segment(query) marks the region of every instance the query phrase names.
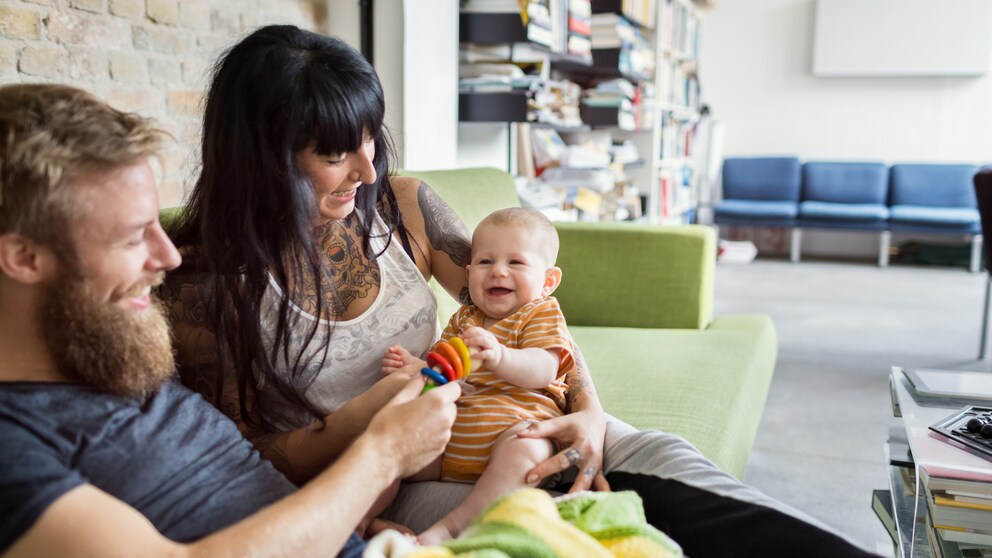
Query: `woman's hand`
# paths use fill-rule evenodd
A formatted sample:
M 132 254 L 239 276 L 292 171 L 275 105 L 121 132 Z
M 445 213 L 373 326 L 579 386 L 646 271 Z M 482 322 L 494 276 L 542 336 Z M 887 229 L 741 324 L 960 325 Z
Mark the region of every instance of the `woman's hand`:
M 569 492 L 585 490 L 610 491 L 609 485 L 602 473 L 603 450 L 605 441 L 606 423 L 604 414 L 600 410 L 590 409 L 575 412 L 559 417 L 533 423 L 517 435 L 524 438 L 549 438 L 565 449 L 531 470 L 525 481 L 535 484 L 538 480 L 566 470 L 573 466 L 578 467 L 578 474 Z

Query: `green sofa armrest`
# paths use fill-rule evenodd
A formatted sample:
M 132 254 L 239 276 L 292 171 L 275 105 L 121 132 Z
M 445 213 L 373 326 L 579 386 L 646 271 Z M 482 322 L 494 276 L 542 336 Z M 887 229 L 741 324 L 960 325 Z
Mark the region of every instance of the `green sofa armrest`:
M 716 240 L 713 228 L 695 225 L 677 227 L 610 223 L 558 223 L 557 227 L 561 243 L 558 262 L 563 271 L 562 283 L 555 294 L 560 301 L 569 325 L 594 326 L 700 329 L 706 327 L 712 319 L 713 303 L 713 281 L 716 253 Z
M 704 330 L 570 326 L 570 331 L 586 357 L 595 387 L 605 411 L 640 429 L 656 429 L 680 435 L 692 443 L 721 469 L 742 479 L 757 432 L 777 359 L 777 335 L 770 317 L 765 315 L 726 315 L 718 317 Z

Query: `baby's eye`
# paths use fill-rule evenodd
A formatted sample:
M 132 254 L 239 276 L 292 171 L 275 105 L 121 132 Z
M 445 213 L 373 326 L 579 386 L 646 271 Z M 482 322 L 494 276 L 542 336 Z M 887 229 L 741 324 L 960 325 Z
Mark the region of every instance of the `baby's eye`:
M 522 260 L 516 259 L 511 259 L 510 262 L 511 265 L 524 265 L 527 263 Z
M 488 265 L 492 264 L 493 260 L 489 258 L 481 258 L 478 263 L 482 265 Z

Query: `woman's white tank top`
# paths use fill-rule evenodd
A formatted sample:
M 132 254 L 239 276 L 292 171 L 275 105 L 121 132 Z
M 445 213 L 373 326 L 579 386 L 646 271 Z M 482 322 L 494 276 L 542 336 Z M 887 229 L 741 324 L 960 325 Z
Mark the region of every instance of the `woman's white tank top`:
M 376 260 L 380 273 L 379 291 L 371 306 L 357 318 L 335 322 L 320 320 L 290 302 L 290 311 L 296 313 L 296 330 L 289 333 L 291 362 L 303 350 L 301 362 L 308 375 L 316 372 L 316 378 L 303 395 L 310 403 L 327 415 L 369 388 L 382 377 L 380 370 L 385 350 L 392 345 L 401 345 L 415 355 L 423 355 L 439 335 L 436 298 L 430 287 L 399 241 L 393 238 L 386 249 Z M 314 418 L 306 411 L 289 404 L 270 383 L 260 379 L 258 397 L 264 399 L 269 410 L 265 416 L 281 431 L 293 430 L 313 422 Z M 269 285 L 263 297 L 260 320 L 267 349 L 270 353 L 276 327 L 279 303 L 285 294 L 270 275 Z M 385 223 L 377 213 L 373 223 L 370 244 L 374 253 L 379 253 L 389 240 Z M 288 378 L 289 369 L 280 353 L 276 366 L 276 372 Z M 320 322 L 311 342 L 307 347 L 302 346 L 314 321 Z M 330 342 L 322 368 L 320 356 L 329 335 Z

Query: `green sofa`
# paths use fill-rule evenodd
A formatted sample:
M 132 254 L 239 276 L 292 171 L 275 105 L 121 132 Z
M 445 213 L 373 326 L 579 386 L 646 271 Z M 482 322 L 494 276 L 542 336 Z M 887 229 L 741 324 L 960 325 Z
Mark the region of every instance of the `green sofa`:
M 768 315 L 730 315 L 712 318 L 716 235 L 711 228 L 695 225 L 672 227 L 627 224 L 562 223 L 557 225 L 561 243 L 558 264 L 563 270 L 563 282 L 556 292 L 573 336 L 588 361 L 595 385 L 606 411 L 638 428 L 663 430 L 683 436 L 722 469 L 742 479 L 763 410 L 777 355 L 776 331 Z M 519 204 L 512 177 L 496 169 L 480 168 L 459 170 L 403 173 L 423 179 L 463 218 L 470 230 L 490 211 Z M 439 300 L 439 318 L 445 323 L 458 304 L 435 284 Z

